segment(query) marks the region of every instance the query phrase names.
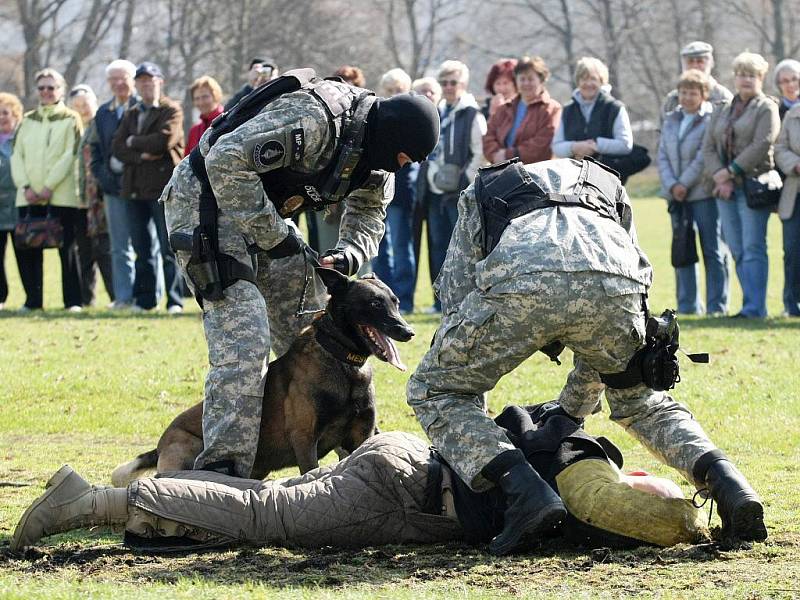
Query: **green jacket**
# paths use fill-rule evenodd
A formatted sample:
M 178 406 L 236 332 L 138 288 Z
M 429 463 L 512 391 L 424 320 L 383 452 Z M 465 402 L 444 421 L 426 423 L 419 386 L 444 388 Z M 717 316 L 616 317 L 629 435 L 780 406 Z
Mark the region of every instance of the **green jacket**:
M 25 114 L 16 134 L 11 162 L 13 180 L 17 187 L 16 203 L 17 207 L 29 205 L 24 196 L 25 187 L 29 186 L 34 192 L 40 192 L 45 186 L 53 192 L 50 204 L 54 206 L 78 207 L 77 181 L 75 175 L 75 160 L 82 133 L 82 123 L 79 115 L 60 102 L 54 105 L 42 106 Z

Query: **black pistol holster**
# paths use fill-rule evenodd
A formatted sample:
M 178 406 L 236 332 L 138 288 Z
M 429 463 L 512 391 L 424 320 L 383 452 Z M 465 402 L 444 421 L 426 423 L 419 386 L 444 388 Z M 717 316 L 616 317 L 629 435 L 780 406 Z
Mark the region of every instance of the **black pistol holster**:
M 642 383 L 656 391 L 664 391 L 674 388 L 676 383 L 680 382 L 680 371 L 677 355 L 679 348 L 679 328 L 675 311 L 667 309 L 658 318 L 650 315 L 645 302 L 646 325 L 645 330 L 645 346 L 636 352 L 623 372 L 611 374 L 600 374 L 601 381 L 609 387 L 615 389 L 626 389 Z M 709 363 L 708 353 L 686 354 L 693 363 Z
M 217 217 L 218 206 L 209 181 L 202 155 L 198 146 L 191 152 L 189 160 L 193 172 L 201 184 L 201 191 L 199 203 L 199 225 L 193 230 L 190 249 L 187 239 L 189 235 L 176 233 L 170 235 L 170 242 L 174 250 L 191 250 L 191 257 L 186 268 L 186 272 L 194 287 L 198 300 L 221 301 L 224 297 L 224 290 L 240 279 L 256 283 L 255 265 L 244 264 L 232 256 L 219 252 Z

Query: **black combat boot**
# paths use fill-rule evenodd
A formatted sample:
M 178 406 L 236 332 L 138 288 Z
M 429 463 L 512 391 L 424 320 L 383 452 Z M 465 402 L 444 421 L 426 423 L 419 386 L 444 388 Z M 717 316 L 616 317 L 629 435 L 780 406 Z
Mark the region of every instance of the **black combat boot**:
M 490 553 L 497 555 L 504 555 L 529 548 L 541 539 L 542 534 L 556 528 L 566 518 L 566 510 L 560 498 L 529 464 L 521 451 L 517 449 L 507 451 L 498 456 L 483 468 L 481 472 L 486 478 L 498 485 L 505 494 L 507 507 L 504 514 L 504 529 L 490 542 Z
M 707 487 L 711 496 L 717 504 L 717 510 L 722 522 L 722 542 L 733 543 L 741 541 L 764 541 L 768 536 L 763 517 L 763 506 L 759 497 L 741 473 L 727 458 L 721 450 L 715 450 L 700 456 L 693 469 L 693 475 L 698 485 Z

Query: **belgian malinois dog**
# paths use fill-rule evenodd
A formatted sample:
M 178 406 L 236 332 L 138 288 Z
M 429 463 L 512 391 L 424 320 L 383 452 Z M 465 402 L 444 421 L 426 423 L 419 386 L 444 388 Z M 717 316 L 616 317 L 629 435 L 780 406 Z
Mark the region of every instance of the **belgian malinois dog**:
M 372 367 L 365 361 L 372 355 L 402 370 L 406 369 L 392 340 L 407 342 L 415 333 L 400 314 L 398 299 L 383 282 L 371 275 L 352 280 L 332 269 L 316 268 L 330 294 L 325 312 L 300 334 L 286 354 L 269 364 L 263 401 L 259 444 L 251 478 L 264 479 L 271 471 L 298 465 L 302 474 L 319 466 L 319 459 L 333 450 L 351 452 L 377 431 Z M 163 433 L 156 448 L 116 468 L 112 475 L 112 484 L 121 488 L 148 469 L 156 468 L 158 473 L 192 469 L 196 458 L 203 449 L 202 418 L 203 404 L 199 403 L 177 416 Z

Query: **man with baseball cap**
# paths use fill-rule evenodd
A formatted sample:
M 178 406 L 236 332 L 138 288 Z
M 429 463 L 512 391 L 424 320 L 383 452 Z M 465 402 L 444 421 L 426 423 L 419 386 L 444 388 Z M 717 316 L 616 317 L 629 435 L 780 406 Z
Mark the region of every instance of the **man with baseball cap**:
M 714 79 L 711 73 L 714 63 L 712 45 L 702 41 L 693 41 L 683 47 L 680 54 L 683 70 L 694 69 L 701 71 L 709 78 L 709 96 L 708 101 L 715 106 L 733 98 L 731 91 Z M 675 88 L 666 97 L 662 110 L 662 118 L 677 108 L 678 104 L 678 92 Z
M 164 76 L 159 66 L 151 62 L 143 62 L 136 67 L 134 82 L 141 100 L 126 112 L 112 141 L 112 153 L 123 164 L 121 197 L 127 200 L 127 213 L 132 244 L 136 254 L 135 267 L 136 274 L 133 293 L 135 310 L 150 310 L 156 307 L 162 294 L 162 287 L 166 288 L 168 313 L 173 314 L 182 312 L 182 277 L 168 241 L 163 209 L 158 200 L 172 173 L 174 166 L 179 163 L 183 155 L 183 112 L 180 104 L 162 94 Z M 158 280 L 159 252 L 161 257 L 164 281 L 163 287 Z

